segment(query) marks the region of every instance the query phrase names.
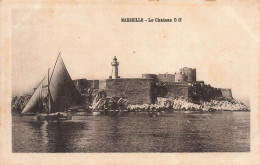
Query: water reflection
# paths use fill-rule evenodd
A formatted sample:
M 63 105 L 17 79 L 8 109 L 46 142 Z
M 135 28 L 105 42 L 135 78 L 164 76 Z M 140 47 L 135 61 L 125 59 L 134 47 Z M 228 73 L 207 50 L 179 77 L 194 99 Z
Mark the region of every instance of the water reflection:
M 34 121 L 28 121 L 29 130 L 35 133 L 37 136 L 34 137 L 33 141 L 41 144 L 41 148 L 38 149 L 50 152 L 69 152 L 71 147 L 69 146 L 73 146 L 73 142 L 76 141 L 77 136 L 77 132 L 85 129 L 85 125 L 81 123 L 77 122 L 60 122 L 36 121 L 32 120 Z
M 73 120 L 58 122 L 37 121 L 33 118 L 17 116 L 13 117 L 12 131 L 13 133 L 13 152 L 104 152 L 195 152 L 250 151 L 249 135 L 250 113 L 246 112 L 240 112 L 236 113 L 227 113 L 193 114 L 175 113 L 155 118 L 148 117 L 140 114 L 132 114 L 121 116 L 96 116 L 74 117 Z

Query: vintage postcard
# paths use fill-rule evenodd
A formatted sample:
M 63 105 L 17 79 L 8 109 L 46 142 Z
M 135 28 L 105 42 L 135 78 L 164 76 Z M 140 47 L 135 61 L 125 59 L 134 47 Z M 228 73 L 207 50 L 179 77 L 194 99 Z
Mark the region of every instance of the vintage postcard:
M 259 129 L 259 58 L 260 30 L 259 1 L 233 1 L 227 2 L 215 0 L 197 1 L 170 1 L 164 0 L 130 1 L 23 1 L 0 1 L 1 13 L 0 37 L 1 55 L 0 85 L 1 97 L 1 112 L 0 164 L 203 164 L 259 164 L 260 144 Z

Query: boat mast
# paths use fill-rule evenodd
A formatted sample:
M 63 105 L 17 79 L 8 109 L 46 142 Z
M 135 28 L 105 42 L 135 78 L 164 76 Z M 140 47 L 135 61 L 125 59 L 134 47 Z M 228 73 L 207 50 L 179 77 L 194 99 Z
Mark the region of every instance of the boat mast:
M 47 113 L 48 115 L 51 111 L 51 100 L 50 97 L 51 99 L 50 94 L 50 87 L 49 89 L 50 83 L 49 75 L 50 67 L 48 70 L 48 108 L 49 106 Z

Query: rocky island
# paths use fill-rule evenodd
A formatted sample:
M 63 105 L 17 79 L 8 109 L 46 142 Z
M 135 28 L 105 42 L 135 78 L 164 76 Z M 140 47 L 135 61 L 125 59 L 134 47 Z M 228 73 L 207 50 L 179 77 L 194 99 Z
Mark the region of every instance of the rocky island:
M 88 80 L 84 78 L 73 80 L 74 84 L 81 96 L 81 99 L 79 105 L 85 110 L 100 110 L 113 109 L 133 111 L 149 111 L 153 110 L 182 111 L 249 111 L 249 109 L 243 102 L 233 99 L 231 89 L 215 88 L 208 85 L 201 81 L 196 81 L 196 69 L 189 68 L 185 67 L 180 69 L 179 72 L 172 74 L 167 73 L 158 75 L 154 74 L 142 74 L 142 78 L 121 78 L 118 75 L 118 69 L 119 63 L 115 56 L 111 63 L 112 67 L 112 74 L 108 79 L 100 80 Z M 25 94 L 21 96 L 16 96 L 12 98 L 12 110 L 20 113 L 30 98 L 32 94 Z

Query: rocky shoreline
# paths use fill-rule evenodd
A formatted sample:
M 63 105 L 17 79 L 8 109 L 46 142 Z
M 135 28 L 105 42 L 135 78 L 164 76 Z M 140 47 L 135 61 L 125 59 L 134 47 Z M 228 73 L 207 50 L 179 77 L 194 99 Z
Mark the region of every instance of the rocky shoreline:
M 133 105 L 128 103 L 127 99 L 121 98 L 117 99 L 113 98 L 109 98 L 102 92 L 96 92 L 92 98 L 89 105 L 84 109 L 89 110 L 111 110 L 115 109 L 122 110 L 127 110 L 130 112 L 137 112 L 164 111 L 172 112 L 173 111 L 203 111 L 207 112 L 216 111 L 251 111 L 245 104 L 240 101 L 234 99 L 220 98 L 216 99 L 206 102 L 207 101 L 202 101 L 194 103 L 195 102 L 189 102 L 183 99 L 161 98 L 157 98 L 157 103 L 153 104 Z M 20 113 L 30 99 L 31 95 L 25 94 L 21 96 L 16 96 L 12 98 L 12 112 L 16 113 Z

